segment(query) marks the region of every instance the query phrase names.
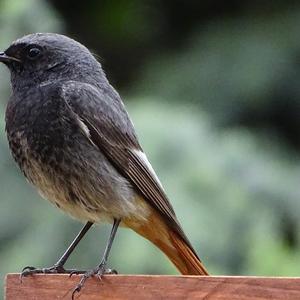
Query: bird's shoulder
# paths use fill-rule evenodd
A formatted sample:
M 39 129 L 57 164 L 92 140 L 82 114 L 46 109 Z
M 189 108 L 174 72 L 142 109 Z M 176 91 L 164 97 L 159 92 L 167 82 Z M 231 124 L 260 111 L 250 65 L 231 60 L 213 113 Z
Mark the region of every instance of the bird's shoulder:
M 98 133 L 111 145 L 133 148 L 137 149 L 141 149 L 135 131 L 134 126 L 118 93 L 108 83 L 104 86 L 95 86 L 87 83 L 72 81 L 68 81 L 59 85 L 55 92 L 58 92 L 60 97 L 80 119 L 90 124 L 96 128 Z

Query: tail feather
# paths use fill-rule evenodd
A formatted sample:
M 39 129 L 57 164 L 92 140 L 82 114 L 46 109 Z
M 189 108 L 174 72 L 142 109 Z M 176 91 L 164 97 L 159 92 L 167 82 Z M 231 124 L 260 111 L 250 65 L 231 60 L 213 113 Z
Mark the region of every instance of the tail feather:
M 171 231 L 170 234 L 171 241 L 175 249 L 177 250 L 178 256 L 177 258 L 172 259 L 172 256 L 165 252 L 165 253 L 171 260 L 175 265 L 180 272 L 184 275 L 209 275 L 207 271 L 204 266 L 200 260 L 194 253 L 188 245 L 175 233 Z
M 123 221 L 124 225 L 132 229 L 150 241 L 154 244 L 169 258 L 179 271 L 182 275 L 208 275 L 208 273 L 201 261 L 197 256 L 194 251 L 178 234 L 168 227 L 161 217 L 157 212 L 153 210 L 151 214 L 142 225 L 140 221 L 129 219 Z

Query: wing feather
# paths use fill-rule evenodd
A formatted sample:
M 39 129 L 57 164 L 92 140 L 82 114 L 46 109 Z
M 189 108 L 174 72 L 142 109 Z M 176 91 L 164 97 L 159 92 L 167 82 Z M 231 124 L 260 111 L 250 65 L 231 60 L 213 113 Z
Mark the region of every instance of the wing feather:
M 123 104 L 114 90 L 105 94 L 86 84 L 76 83 L 77 94 L 74 90 L 74 84 L 70 90 L 71 95 L 68 94 L 68 86 L 64 88 L 64 99 L 69 99 L 67 103 L 73 111 L 87 127 L 89 130 L 91 140 L 106 156 L 119 172 L 128 178 L 151 206 L 157 209 L 175 232 L 193 249 L 189 241 L 183 231 L 176 217 L 174 210 L 152 168 L 149 167 L 149 162 L 144 159 L 141 155 L 138 155 L 139 151 L 143 153 L 142 149 L 138 142 L 133 126 L 124 108 Z M 196 252 L 193 250 L 196 256 Z

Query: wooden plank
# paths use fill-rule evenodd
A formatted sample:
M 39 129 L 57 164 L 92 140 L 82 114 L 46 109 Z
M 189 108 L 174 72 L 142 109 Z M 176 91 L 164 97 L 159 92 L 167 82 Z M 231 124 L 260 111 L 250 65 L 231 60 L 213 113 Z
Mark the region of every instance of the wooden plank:
M 186 276 L 176 276 L 114 275 L 106 275 L 100 280 L 95 277 L 88 280 L 80 293 L 74 298 L 82 300 L 111 299 L 115 300 L 136 299 L 142 300 L 159 299 L 197 299 L 210 300 L 214 299 L 221 300 L 263 300 L 261 299 L 283 300 L 300 299 L 300 278 L 281 278 L 259 277 L 236 277 L 212 276 L 208 277 Z M 19 279 L 19 274 L 8 274 L 6 278 L 5 300 L 34 300 L 71 299 L 72 291 L 80 279 L 80 275 L 75 275 L 70 278 L 68 275 L 59 274 L 55 275 L 36 275 L 23 278 L 22 284 Z

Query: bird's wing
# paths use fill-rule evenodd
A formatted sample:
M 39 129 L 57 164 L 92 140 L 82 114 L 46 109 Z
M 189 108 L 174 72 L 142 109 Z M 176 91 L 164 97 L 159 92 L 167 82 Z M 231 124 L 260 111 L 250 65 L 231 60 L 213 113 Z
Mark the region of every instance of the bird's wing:
M 174 211 L 163 189 L 161 184 L 142 149 L 138 142 L 133 125 L 118 94 L 111 87 L 99 90 L 89 84 L 70 82 L 62 86 L 62 98 L 65 100 L 72 110 L 85 125 L 88 129 L 90 139 L 106 156 L 119 172 L 131 181 L 152 207 L 156 208 L 159 212 L 169 224 L 189 246 L 193 249 L 182 229 L 177 219 Z

